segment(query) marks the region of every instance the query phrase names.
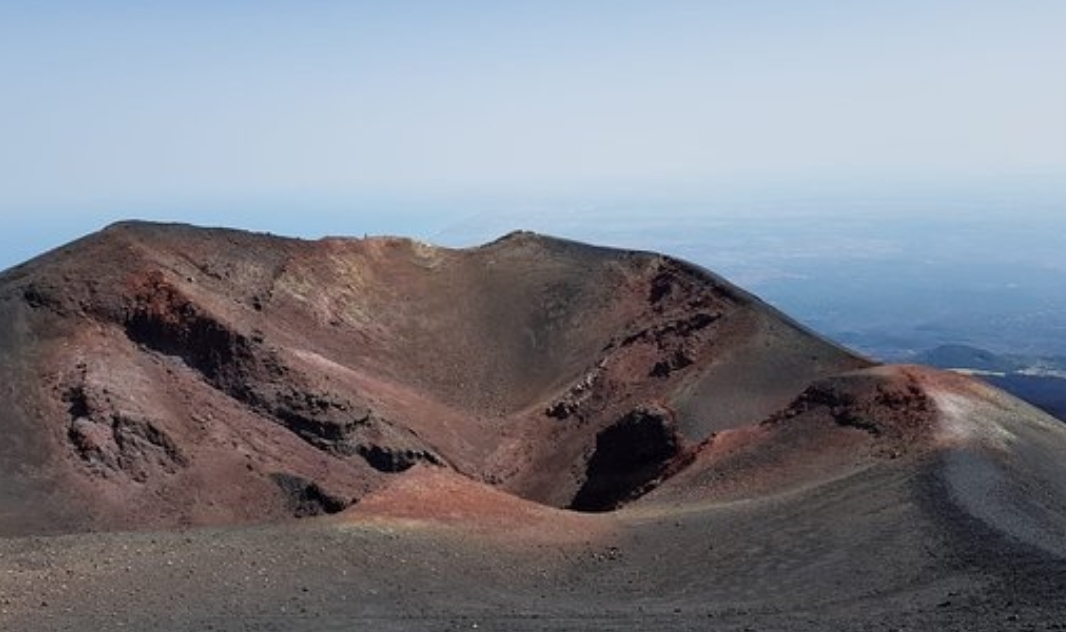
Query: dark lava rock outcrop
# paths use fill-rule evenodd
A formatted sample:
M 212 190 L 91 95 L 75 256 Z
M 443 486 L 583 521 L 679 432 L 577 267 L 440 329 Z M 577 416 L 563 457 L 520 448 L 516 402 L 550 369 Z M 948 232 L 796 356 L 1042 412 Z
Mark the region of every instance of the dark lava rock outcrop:
M 585 481 L 571 503 L 571 508 L 583 511 L 604 511 L 614 509 L 624 502 L 639 496 L 662 478 L 681 454 L 683 447 L 682 439 L 676 433 L 671 413 L 665 409 L 648 406 L 633 410 L 597 434 L 595 449 L 588 461 Z

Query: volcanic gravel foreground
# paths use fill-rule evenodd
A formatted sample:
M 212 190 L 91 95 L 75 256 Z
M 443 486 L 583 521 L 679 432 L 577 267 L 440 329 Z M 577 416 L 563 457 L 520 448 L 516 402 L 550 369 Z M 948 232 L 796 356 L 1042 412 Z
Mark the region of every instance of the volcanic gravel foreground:
M 118 224 L 0 274 L 0 630 L 1066 630 L 1066 426 L 1006 394 L 964 376 L 913 366 L 879 366 L 821 339 L 762 302 L 705 270 L 665 256 L 601 248 L 520 232 L 475 249 L 451 250 L 397 238 L 298 240 L 238 231 L 130 222 Z

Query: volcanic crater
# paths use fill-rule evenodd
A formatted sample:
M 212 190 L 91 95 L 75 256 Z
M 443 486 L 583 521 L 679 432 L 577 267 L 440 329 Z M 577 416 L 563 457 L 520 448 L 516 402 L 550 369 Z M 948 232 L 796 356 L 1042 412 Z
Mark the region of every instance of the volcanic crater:
M 482 619 L 506 629 L 694 629 L 710 619 L 722 630 L 757 624 L 784 629 L 894 625 L 989 627 L 982 612 L 1002 610 L 1039 625 L 1062 610 L 1042 597 L 1064 588 L 1066 561 L 1066 431 L 1061 423 L 974 379 L 915 366 L 882 366 L 827 341 L 711 272 L 665 255 L 597 247 L 523 231 L 470 249 L 445 249 L 402 238 L 300 240 L 233 230 L 125 221 L 0 274 L 0 536 L 9 558 L 67 571 L 65 590 L 110 604 L 95 581 L 126 581 L 28 544 L 47 534 L 72 552 L 120 546 L 154 552 L 137 533 L 189 540 L 181 572 L 243 586 L 230 603 L 189 586 L 184 615 L 153 624 L 156 595 L 176 577 L 148 566 L 139 571 L 145 594 L 128 585 L 139 612 L 126 620 L 143 629 L 221 629 L 316 628 L 310 615 L 293 619 L 266 614 L 267 604 L 289 598 L 290 580 L 244 587 L 234 550 L 277 553 L 271 573 L 293 564 L 332 599 L 320 603 L 316 614 L 339 625 L 365 620 L 399 629 Z M 3 581 L 10 629 L 39 629 L 28 575 Z M 337 598 L 349 570 L 365 570 L 360 605 Z M 56 629 L 108 620 L 102 609 L 54 619 Z M 318 539 L 362 552 L 308 554 L 305 548 Z M 463 580 L 452 586 L 434 578 L 442 567 Z M 374 558 L 394 560 L 386 570 L 366 571 Z M 230 547 L 223 554 L 206 544 L 217 536 Z

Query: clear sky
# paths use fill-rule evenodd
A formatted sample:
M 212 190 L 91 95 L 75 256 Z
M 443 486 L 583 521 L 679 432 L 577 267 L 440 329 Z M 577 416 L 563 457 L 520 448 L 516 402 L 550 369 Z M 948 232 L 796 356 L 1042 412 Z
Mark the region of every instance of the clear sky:
M 720 199 L 725 191 L 783 192 L 812 190 L 870 196 L 909 187 L 965 191 L 990 186 L 1000 191 L 1066 190 L 1066 3 L 1056 0 L 898 0 L 879 2 L 831 0 L 346 1 L 0 1 L 0 269 L 115 219 L 137 217 L 232 225 L 292 234 L 402 232 L 426 238 L 449 234 L 480 217 L 516 217 L 553 209 L 571 221 L 583 204 L 641 200 L 651 212 Z

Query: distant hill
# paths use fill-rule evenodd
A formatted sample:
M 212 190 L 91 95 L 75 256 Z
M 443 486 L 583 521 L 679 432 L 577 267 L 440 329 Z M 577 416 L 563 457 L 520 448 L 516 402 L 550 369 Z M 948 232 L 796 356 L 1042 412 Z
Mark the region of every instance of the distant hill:
M 994 372 L 1011 372 L 1020 370 L 1025 367 L 1014 359 L 996 354 L 984 349 L 962 344 L 951 344 L 940 346 L 918 354 L 915 361 L 921 364 L 942 368 L 958 368 Z
M 953 344 L 940 346 L 916 355 L 914 362 L 943 369 L 962 369 L 977 372 L 980 378 L 1024 400 L 1066 422 L 1066 359 L 1059 357 L 1033 357 L 1020 355 L 1000 354 L 967 345 Z

